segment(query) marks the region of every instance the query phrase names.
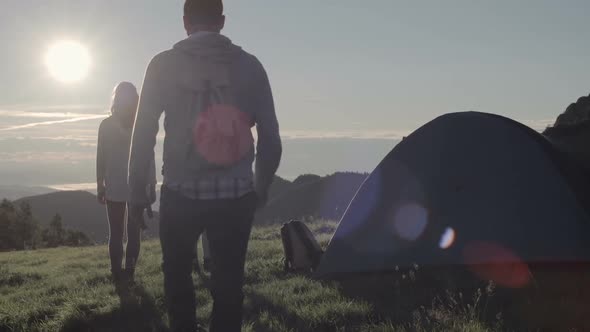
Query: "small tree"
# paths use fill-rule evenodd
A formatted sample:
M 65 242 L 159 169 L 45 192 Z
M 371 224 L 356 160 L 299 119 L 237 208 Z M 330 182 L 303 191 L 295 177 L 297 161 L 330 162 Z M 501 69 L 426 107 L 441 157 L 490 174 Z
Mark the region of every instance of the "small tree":
M 62 217 L 58 214 L 56 214 L 51 221 L 48 228 L 43 231 L 43 235 L 42 237 L 44 242 L 47 247 L 56 247 L 61 245 L 65 243 L 66 232 L 63 227 L 62 221 Z
M 0 210 L 8 212 L 12 212 L 16 209 L 15 208 L 14 204 L 10 201 L 4 198 L 0 204 Z
M 85 233 L 79 231 L 67 230 L 67 232 L 64 243 L 63 244 L 67 246 L 87 246 L 92 244 L 92 242 Z
M 36 249 L 39 247 L 56 247 L 64 245 L 69 246 L 83 246 L 92 245 L 93 241 L 83 232 L 71 230 L 66 230 L 63 226 L 62 218 L 58 213 L 53 217 L 47 228 L 41 229 L 37 221 L 34 219 L 31 206 L 27 203 L 17 204 L 7 200 L 0 201 L 0 251 L 11 250 Z
M 28 203 L 23 203 L 18 206 L 7 200 L 3 200 L 0 204 L 0 250 L 8 250 L 12 249 L 21 250 L 27 248 L 34 248 L 39 228 L 37 223 L 32 215 L 32 209 Z
M 14 241 L 15 240 L 14 235 L 14 226 L 13 222 L 14 220 L 10 218 L 9 214 L 5 211 L 3 207 L 0 207 L 0 250 L 5 250 L 14 249 L 15 246 Z
M 24 202 L 20 204 L 18 211 L 18 220 L 21 238 L 23 242 L 23 249 L 31 248 L 34 249 L 35 247 L 35 240 L 37 237 L 39 229 L 38 223 L 37 223 L 32 214 L 32 209 L 29 203 Z

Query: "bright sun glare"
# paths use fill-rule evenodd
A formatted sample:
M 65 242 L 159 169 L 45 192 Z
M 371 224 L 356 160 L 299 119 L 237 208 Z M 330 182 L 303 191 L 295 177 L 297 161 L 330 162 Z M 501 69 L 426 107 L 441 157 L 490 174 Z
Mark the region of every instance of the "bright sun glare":
M 91 63 L 90 55 L 86 47 L 75 41 L 60 41 L 53 44 L 49 49 L 45 58 L 45 63 L 51 75 L 57 80 L 61 82 L 68 83 L 76 82 L 82 80 L 88 73 Z

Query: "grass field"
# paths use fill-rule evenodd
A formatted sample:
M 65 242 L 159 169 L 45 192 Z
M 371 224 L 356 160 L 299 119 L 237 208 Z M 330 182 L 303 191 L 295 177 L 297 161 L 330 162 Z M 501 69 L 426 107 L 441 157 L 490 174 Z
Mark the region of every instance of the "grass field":
M 0 253 L 0 331 L 167 331 L 167 319 L 164 304 L 160 246 L 158 241 L 147 241 L 143 244 L 138 273 L 138 284 L 133 290 L 133 301 L 122 304 L 109 279 L 107 247 L 67 248 L 22 252 Z M 384 314 L 385 309 L 369 301 L 345 296 L 336 282 L 321 283 L 302 276 L 286 274 L 282 271 L 283 254 L 278 227 L 265 227 L 254 230 L 247 260 L 245 315 L 244 331 L 492 331 L 492 324 L 484 325 L 479 321 L 480 309 L 477 298 L 470 305 L 462 305 L 458 302 L 436 302 L 430 307 L 405 308 L 405 316 Z M 195 275 L 198 306 L 197 314 L 200 322 L 206 324 L 211 308 L 211 298 L 203 280 Z M 324 246 L 335 229 L 334 223 L 316 223 L 311 226 Z M 395 317 L 408 317 L 404 320 L 391 320 Z

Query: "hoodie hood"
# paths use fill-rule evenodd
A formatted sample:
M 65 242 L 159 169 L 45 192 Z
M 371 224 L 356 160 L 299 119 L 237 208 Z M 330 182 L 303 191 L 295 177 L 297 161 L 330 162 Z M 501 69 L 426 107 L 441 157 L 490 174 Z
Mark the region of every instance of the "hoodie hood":
M 234 45 L 230 39 L 218 33 L 206 33 L 200 32 L 192 35 L 174 45 L 174 49 L 186 54 L 201 57 L 206 57 L 223 58 L 234 55 L 234 54 L 242 50 L 239 46 Z
M 203 84 L 207 81 L 213 82 L 218 85 L 228 86 L 231 84 L 229 71 L 232 64 L 241 52 L 241 48 L 233 44 L 229 38 L 217 33 L 205 33 L 201 32 L 192 35 L 185 39 L 177 43 L 174 47 L 174 51 L 184 55 L 176 65 L 183 68 L 176 76 L 177 82 L 183 88 L 195 91 L 202 91 L 207 88 Z

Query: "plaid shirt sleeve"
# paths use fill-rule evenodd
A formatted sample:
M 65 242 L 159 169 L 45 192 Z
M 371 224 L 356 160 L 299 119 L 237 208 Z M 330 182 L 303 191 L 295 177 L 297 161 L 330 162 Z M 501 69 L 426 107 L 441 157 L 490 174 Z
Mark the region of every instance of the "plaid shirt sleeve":
M 202 179 L 190 182 L 178 183 L 166 183 L 165 185 L 170 189 L 180 193 L 187 198 L 201 200 L 228 199 L 234 199 L 239 198 L 255 190 L 252 179 L 229 178 L 217 177 L 216 178 Z

